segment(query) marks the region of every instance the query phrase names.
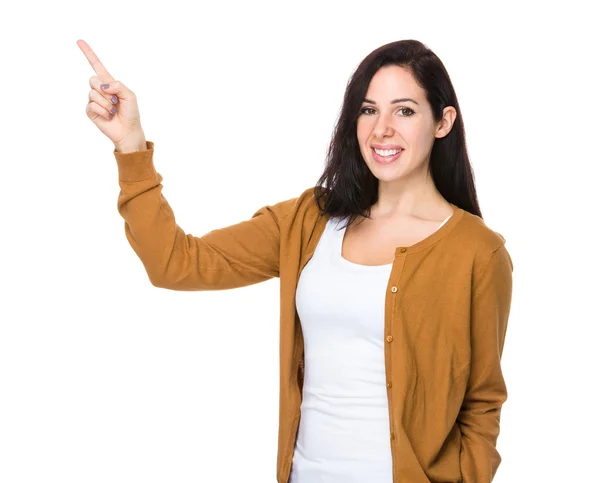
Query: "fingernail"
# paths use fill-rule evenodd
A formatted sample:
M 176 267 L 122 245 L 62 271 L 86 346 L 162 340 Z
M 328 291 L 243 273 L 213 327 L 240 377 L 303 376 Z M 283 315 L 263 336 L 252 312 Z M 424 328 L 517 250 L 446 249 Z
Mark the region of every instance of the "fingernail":
M 113 118 L 113 114 L 109 114 L 109 119 L 112 119 Z
M 106 89 L 109 87 L 109 84 L 103 84 L 102 83 L 101 88 Z
M 115 111 L 117 111 L 115 107 L 113 107 L 112 106 L 111 111 L 113 114 L 117 112 Z
M 117 102 L 117 100 L 116 96 L 112 96 L 111 99 L 111 100 L 113 103 L 114 104 L 118 103 Z

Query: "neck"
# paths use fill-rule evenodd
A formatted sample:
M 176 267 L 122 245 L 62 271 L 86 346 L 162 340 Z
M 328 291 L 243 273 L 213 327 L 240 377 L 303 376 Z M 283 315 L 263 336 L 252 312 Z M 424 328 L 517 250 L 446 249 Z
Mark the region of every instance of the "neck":
M 379 182 L 378 201 L 371 207 L 371 218 L 396 218 L 409 217 L 430 220 L 443 219 L 453 212 L 451 205 L 436 188 L 431 176 L 427 175 L 420 183 L 414 180 L 396 180 L 392 182 Z

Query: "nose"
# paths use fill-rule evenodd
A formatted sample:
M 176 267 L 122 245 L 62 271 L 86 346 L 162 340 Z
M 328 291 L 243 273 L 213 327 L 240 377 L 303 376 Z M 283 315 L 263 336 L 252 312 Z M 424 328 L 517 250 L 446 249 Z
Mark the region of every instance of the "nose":
M 379 116 L 378 120 L 377 120 L 373 130 L 373 137 L 376 139 L 382 139 L 383 137 L 393 135 L 393 129 L 390 122 L 386 116 Z

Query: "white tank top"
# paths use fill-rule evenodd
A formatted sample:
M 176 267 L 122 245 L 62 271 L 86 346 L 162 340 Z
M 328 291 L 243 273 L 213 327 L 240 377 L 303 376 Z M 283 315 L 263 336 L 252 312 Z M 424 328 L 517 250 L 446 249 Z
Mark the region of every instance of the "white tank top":
M 373 266 L 356 264 L 343 258 L 341 254 L 342 241 L 345 231 L 343 219 L 331 217 L 328 222 L 312 257 L 301 272 L 296 293 L 296 305 L 303 332 L 305 353 L 303 395 L 297 441 L 295 446 L 289 483 L 392 483 L 392 470 L 389 418 L 384 357 L 384 301 L 392 264 Z M 449 219 L 451 215 L 439 225 L 438 229 Z

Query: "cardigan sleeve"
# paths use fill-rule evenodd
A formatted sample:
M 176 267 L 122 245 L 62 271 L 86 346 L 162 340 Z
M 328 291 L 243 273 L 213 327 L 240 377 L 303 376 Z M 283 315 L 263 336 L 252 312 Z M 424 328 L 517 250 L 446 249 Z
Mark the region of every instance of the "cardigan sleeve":
M 512 276 L 513 266 L 511 258 L 503 243 L 499 248 L 495 249 L 487 262 L 477 273 L 474 280 L 471 310 L 471 356 L 470 371 L 465 396 L 457 420 L 461 433 L 460 467 L 464 483 L 491 483 L 502 459 L 496 448 L 496 444 L 500 429 L 501 406 L 507 400 L 507 390 L 501 367 L 501 361 L 510 309 L 512 294 Z
M 155 286 L 168 289 L 186 291 L 231 289 L 261 282 L 279 276 L 280 219 L 295 207 L 296 198 L 261 207 L 248 219 L 233 225 L 213 230 L 199 237 L 185 232 L 176 222 L 173 210 L 162 193 L 162 177 L 155 169 L 153 162 L 154 142 L 147 141 L 147 150 L 125 153 L 113 151 L 118 165 L 120 192 L 118 198 L 118 210 L 125 222 L 124 227 L 127 240 L 143 264 L 151 283 Z

